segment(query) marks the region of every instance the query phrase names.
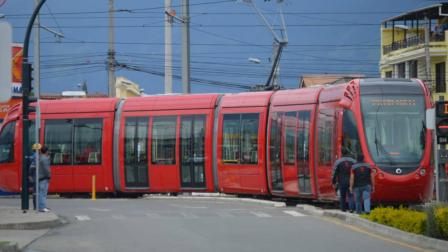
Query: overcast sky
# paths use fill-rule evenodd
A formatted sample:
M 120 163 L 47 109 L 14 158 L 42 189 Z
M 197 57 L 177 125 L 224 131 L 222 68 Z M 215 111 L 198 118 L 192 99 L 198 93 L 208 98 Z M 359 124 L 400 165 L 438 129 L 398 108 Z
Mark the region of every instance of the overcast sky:
M 282 56 L 280 73 L 282 85 L 289 88 L 297 87 L 300 77 L 304 74 L 332 74 L 355 73 L 373 77 L 379 76 L 378 67 L 380 52 L 380 24 L 382 20 L 415 9 L 439 3 L 437 1 L 423 0 L 285 0 L 284 9 L 289 43 Z M 252 9 L 241 1 L 223 0 L 191 0 L 191 62 L 192 92 L 239 92 L 245 89 L 223 87 L 229 83 L 244 86 L 265 83 L 270 70 L 273 36 Z M 106 64 L 108 45 L 108 0 L 48 0 L 42 10 L 41 25 L 64 34 L 65 38 L 58 40 L 50 33 L 41 28 L 41 82 L 43 93 L 59 93 L 64 90 L 76 90 L 79 83 L 86 81 L 90 92 L 107 92 L 107 79 Z M 163 93 L 164 51 L 164 0 L 115 0 L 115 9 L 124 10 L 115 14 L 115 33 L 117 61 L 140 71 L 119 69 L 115 75 L 125 77 L 137 83 L 149 94 Z M 0 13 L 5 15 L 5 19 L 13 25 L 14 42 L 22 43 L 27 22 L 35 4 L 35 0 L 8 0 L 0 9 Z M 181 77 L 181 24 L 176 22 L 173 31 L 173 47 L 174 75 Z M 258 6 L 268 17 L 269 21 L 278 28 L 279 23 L 275 1 L 254 0 Z M 181 80 L 174 78 L 174 92 L 182 92 Z M 173 0 L 174 9 L 181 16 L 181 0 Z M 250 63 L 247 58 L 260 58 L 260 64 Z

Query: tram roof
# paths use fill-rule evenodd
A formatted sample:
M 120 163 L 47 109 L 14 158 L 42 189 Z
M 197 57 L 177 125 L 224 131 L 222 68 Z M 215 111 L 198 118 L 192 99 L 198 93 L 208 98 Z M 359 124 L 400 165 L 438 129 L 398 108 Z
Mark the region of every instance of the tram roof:
M 323 86 L 315 86 L 313 87 L 305 88 L 290 90 L 282 90 L 278 91 L 273 95 L 271 103 L 274 106 L 285 106 L 290 105 L 309 104 L 313 104 L 317 103 L 318 99 L 319 93 L 322 90 Z
M 77 113 L 110 112 L 114 112 L 116 104 L 118 100 L 114 98 L 75 98 L 73 99 L 45 100 L 39 101 L 41 113 Z
M 223 96 L 220 106 L 223 107 L 229 107 L 227 108 L 236 107 L 260 107 L 267 106 L 273 93 L 273 91 L 265 91 L 261 92 L 248 92 L 232 94 L 227 94 Z
M 140 111 L 175 110 L 207 109 L 215 108 L 216 101 L 220 94 L 190 94 L 186 95 L 180 94 L 176 94 L 174 95 L 160 95 L 140 97 L 136 97 L 128 98 L 125 102 L 123 106 L 123 111 Z

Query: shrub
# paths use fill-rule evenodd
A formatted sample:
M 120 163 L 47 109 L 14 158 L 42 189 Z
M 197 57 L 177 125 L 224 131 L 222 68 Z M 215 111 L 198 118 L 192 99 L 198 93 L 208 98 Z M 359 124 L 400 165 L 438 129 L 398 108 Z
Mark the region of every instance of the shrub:
M 448 207 L 436 207 L 434 210 L 435 223 L 440 234 L 444 239 L 448 239 Z
M 395 209 L 391 207 L 378 207 L 371 211 L 370 215 L 363 216 L 372 221 L 382 224 L 397 228 L 401 230 L 413 233 L 420 234 L 425 234 L 427 216 L 425 213 L 407 209 L 400 207 L 399 209 Z

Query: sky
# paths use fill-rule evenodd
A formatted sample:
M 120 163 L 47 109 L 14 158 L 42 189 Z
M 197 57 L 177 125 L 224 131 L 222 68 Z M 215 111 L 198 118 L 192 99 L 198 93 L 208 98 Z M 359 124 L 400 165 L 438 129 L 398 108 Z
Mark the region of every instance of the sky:
M 380 29 L 381 21 L 408 11 L 435 4 L 443 1 L 421 0 L 285 0 L 283 4 L 288 42 L 280 62 L 280 84 L 286 88 L 296 88 L 303 74 L 363 74 L 369 77 L 379 77 L 380 41 Z M 191 93 L 230 92 L 241 92 L 257 84 L 264 84 L 270 74 L 273 36 L 253 9 L 241 0 L 190 0 L 191 79 Z M 64 34 L 64 38 L 59 39 L 41 27 L 41 93 L 60 93 L 67 90 L 79 90 L 78 84 L 86 81 L 89 93 L 107 93 L 107 76 L 106 65 L 108 46 L 108 0 L 47 0 L 41 11 L 41 25 Z M 123 76 L 138 84 L 148 94 L 164 93 L 164 0 L 115 0 L 115 49 L 117 62 L 135 70 L 118 68 L 115 76 Z M 0 14 L 5 14 L 4 21 L 10 22 L 13 27 L 13 39 L 15 43 L 23 43 L 25 29 L 35 4 L 35 0 L 7 0 L 0 8 Z M 176 22 L 173 27 L 173 84 L 174 92 L 181 93 L 181 45 L 182 23 Z M 280 26 L 276 1 L 253 0 L 277 31 Z M 180 17 L 182 0 L 173 0 L 173 8 Z M 249 58 L 260 58 L 260 64 L 250 63 Z M 34 40 L 30 42 L 30 52 L 32 57 Z

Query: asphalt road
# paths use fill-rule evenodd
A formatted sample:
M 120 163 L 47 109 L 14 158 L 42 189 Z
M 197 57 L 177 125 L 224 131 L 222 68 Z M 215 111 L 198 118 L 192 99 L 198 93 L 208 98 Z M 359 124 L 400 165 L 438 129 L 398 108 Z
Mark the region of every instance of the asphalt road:
M 198 252 L 223 251 L 257 251 L 339 251 L 343 252 L 352 251 L 423 251 L 421 249 L 372 234 L 366 231 L 342 224 L 334 220 L 314 217 L 304 214 L 294 207 L 279 208 L 254 203 L 208 200 L 164 199 L 102 199 L 94 201 L 87 199 L 49 199 L 48 206 L 56 213 L 68 220 L 68 224 L 53 230 L 31 244 L 26 251 L 32 252 L 125 251 L 180 251 L 184 252 L 191 251 Z

